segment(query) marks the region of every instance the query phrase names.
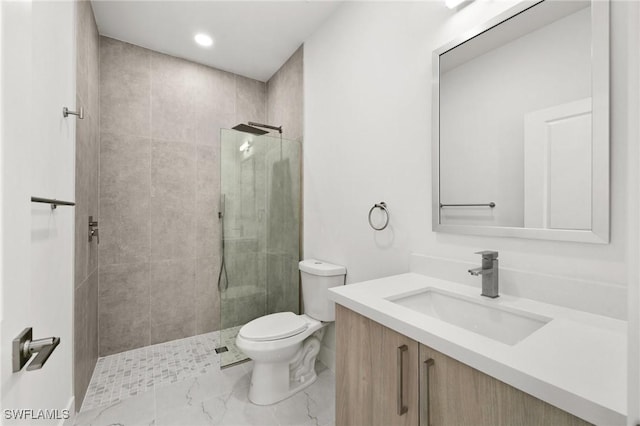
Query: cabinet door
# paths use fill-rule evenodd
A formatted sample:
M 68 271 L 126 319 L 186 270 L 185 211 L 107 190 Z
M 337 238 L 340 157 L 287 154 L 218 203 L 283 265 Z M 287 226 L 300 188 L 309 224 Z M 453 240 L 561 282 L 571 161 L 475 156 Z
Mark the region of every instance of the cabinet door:
M 418 426 L 418 343 L 346 308 L 336 305 L 336 426 Z
M 547 425 L 562 426 L 568 425 L 586 426 L 588 423 L 562 410 L 438 352 L 424 345 L 420 345 L 420 400 L 421 404 L 420 419 L 420 426 L 472 425 L 477 426 L 543 426 Z

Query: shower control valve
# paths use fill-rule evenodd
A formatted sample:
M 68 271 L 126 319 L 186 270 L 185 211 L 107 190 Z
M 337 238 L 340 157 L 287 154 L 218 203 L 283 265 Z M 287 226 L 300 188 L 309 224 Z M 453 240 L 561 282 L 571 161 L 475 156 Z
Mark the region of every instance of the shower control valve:
M 89 232 L 88 241 L 91 242 L 95 236 L 98 245 L 99 243 L 99 236 L 98 221 L 93 221 L 93 216 L 89 216 L 89 224 L 88 222 Z

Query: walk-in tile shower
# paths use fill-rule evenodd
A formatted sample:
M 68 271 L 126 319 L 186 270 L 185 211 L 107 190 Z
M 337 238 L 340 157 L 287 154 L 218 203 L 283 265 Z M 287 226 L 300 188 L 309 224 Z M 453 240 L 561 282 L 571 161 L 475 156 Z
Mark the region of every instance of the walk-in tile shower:
M 299 313 L 299 279 L 298 264 L 300 248 L 300 220 L 301 148 L 299 142 L 281 138 L 277 133 L 261 135 L 233 130 L 222 129 L 220 151 L 221 191 L 219 219 L 222 227 L 222 247 L 221 266 L 218 279 L 218 288 L 220 292 L 220 313 L 221 345 L 227 350 L 221 353 L 221 363 L 223 367 L 246 359 L 245 355 L 235 347 L 235 337 L 240 327 L 251 320 L 267 314 L 285 311 Z

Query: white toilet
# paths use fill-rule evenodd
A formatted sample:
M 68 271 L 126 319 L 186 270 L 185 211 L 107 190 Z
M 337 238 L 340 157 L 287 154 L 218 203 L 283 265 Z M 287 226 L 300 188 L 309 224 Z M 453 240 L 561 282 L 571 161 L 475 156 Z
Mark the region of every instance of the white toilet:
M 291 312 L 284 312 L 267 315 L 256 319 L 248 323 L 241 328 L 236 339 L 236 344 L 254 363 L 249 392 L 249 401 L 259 405 L 269 405 L 287 398 L 310 385 L 316 380 L 315 363 L 324 333 L 324 327 L 335 320 L 335 311 L 334 302 L 328 299 L 328 289 L 345 284 L 346 268 L 312 259 L 300 261 L 303 302 L 305 314 L 297 315 Z

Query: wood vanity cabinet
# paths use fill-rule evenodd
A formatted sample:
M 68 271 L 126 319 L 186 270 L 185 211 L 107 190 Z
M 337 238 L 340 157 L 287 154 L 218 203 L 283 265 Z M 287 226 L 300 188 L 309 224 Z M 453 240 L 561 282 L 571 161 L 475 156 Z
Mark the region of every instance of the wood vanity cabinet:
M 411 339 L 379 324 L 344 307 L 336 304 L 336 426 L 418 426 L 418 363 L 419 344 Z M 402 376 L 402 383 L 397 379 Z M 402 416 L 397 412 L 402 409 Z
M 336 304 L 336 426 L 394 426 L 398 425 L 427 426 L 566 426 L 585 426 L 587 422 L 413 340 L 342 306 Z M 406 412 L 400 413 L 401 407 L 406 407 Z
M 428 416 L 428 421 L 423 421 L 421 425 L 437 426 L 435 425 L 516 426 L 585 426 L 590 424 L 583 420 L 458 361 L 447 356 L 424 345 L 420 345 L 420 365 L 422 381 L 420 391 L 423 418 Z M 428 384 L 426 369 L 428 368 Z

